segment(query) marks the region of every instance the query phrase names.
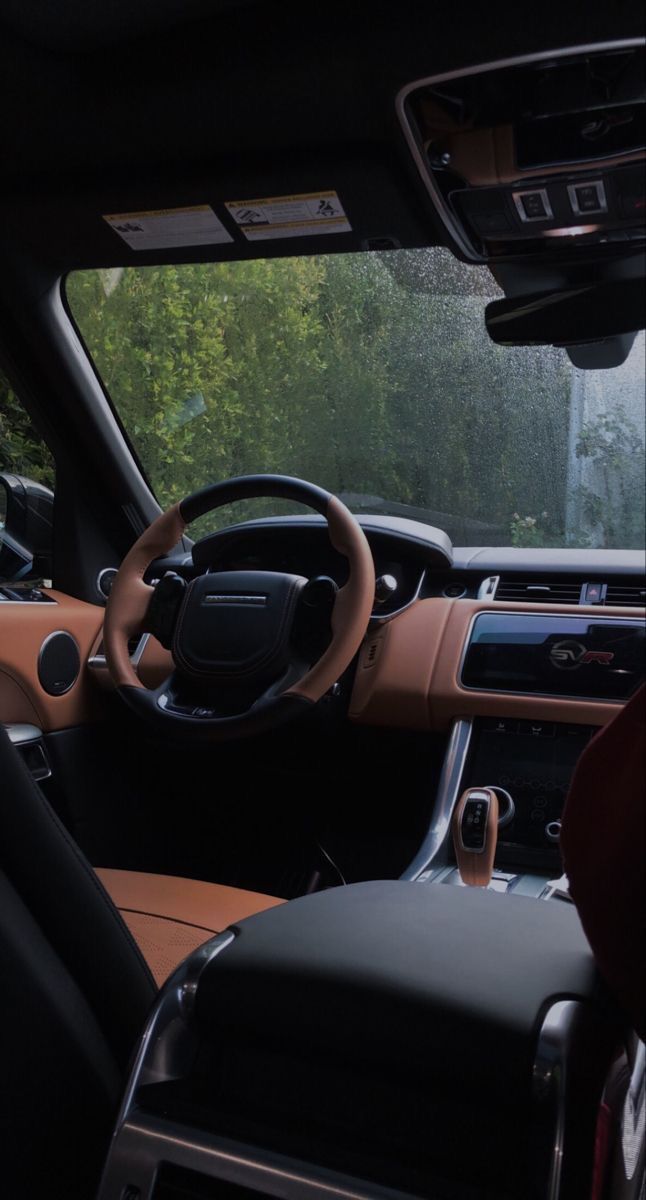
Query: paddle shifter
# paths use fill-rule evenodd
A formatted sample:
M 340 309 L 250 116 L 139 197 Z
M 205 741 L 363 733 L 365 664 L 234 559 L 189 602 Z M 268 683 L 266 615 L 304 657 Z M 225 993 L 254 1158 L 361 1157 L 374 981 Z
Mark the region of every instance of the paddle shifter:
M 462 881 L 467 885 L 486 887 L 491 880 L 498 834 L 498 797 L 492 789 L 471 787 L 464 792 L 456 807 L 453 822 L 453 836 L 456 859 Z

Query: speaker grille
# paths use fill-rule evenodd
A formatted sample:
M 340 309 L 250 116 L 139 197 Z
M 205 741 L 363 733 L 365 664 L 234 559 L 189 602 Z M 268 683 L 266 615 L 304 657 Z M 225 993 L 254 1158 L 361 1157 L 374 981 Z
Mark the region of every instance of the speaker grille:
M 80 655 L 78 646 L 72 635 L 65 631 L 55 631 L 49 635 L 41 645 L 38 661 L 38 677 L 43 690 L 52 696 L 61 696 L 70 690 L 77 680 L 80 669 Z

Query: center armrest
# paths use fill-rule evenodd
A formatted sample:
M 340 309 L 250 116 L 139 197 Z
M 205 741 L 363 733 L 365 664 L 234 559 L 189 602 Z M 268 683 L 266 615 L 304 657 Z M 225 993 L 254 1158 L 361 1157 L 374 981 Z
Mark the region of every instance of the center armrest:
M 598 1108 L 619 1028 L 596 973 L 592 956 L 573 906 L 485 890 L 388 881 L 357 884 L 311 895 L 250 916 L 198 951 L 161 994 L 125 1122 L 115 1141 L 106 1178 L 114 1195 L 138 1161 L 143 1178 L 172 1170 L 191 1166 L 206 1176 L 249 1183 L 274 1176 L 325 1181 L 326 1193 L 367 1197 L 433 1196 L 435 1200 L 520 1200 L 547 1194 L 547 1181 L 560 1171 L 568 1200 L 589 1197 Z M 274 1194 L 272 1186 L 258 1187 L 261 1196 Z
M 381 1068 L 400 1068 L 454 1079 L 459 1074 L 473 1085 L 504 1093 L 529 1077 L 540 1017 L 553 998 L 589 998 L 597 987 L 593 959 L 574 908 L 479 889 L 437 888 L 395 881 L 364 883 L 311 895 L 240 923 L 234 943 L 205 969 L 197 993 L 197 1016 L 205 1034 L 263 1038 L 345 1060 L 378 1059 Z

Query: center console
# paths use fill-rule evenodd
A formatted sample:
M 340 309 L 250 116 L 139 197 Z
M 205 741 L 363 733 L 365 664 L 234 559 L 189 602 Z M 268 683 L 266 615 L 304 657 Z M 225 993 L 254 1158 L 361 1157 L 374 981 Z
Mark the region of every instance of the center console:
M 165 986 L 144 1038 L 124 1103 L 99 1194 L 100 1200 L 269 1200 L 413 1200 L 540 1200 L 588 1200 L 597 1107 L 613 1040 L 588 947 L 574 909 L 473 888 L 455 889 L 389 881 L 353 885 L 307 896 L 248 920 L 198 950 Z
M 188 958 L 164 987 L 142 1040 L 105 1168 L 98 1200 L 499 1200 L 590 1200 L 600 1127 L 608 1132 L 608 1154 L 619 1155 L 617 1104 L 643 1093 L 644 1057 L 628 1060 L 636 1042 L 601 982 L 575 908 L 570 902 L 559 849 L 560 820 L 572 773 L 597 726 L 581 722 L 591 710 L 601 720 L 639 685 L 644 628 L 632 619 L 495 612 L 474 615 L 458 671 L 460 696 L 485 696 L 488 706 L 453 720 L 438 790 L 429 800 L 430 825 L 418 853 L 401 879 L 330 888 L 256 915 L 215 938 Z M 466 872 L 467 859 L 490 848 L 492 858 Z M 577 697 L 603 697 L 608 703 L 583 707 Z M 547 695 L 549 717 L 530 711 Z M 618 1070 L 622 1077 L 614 1092 L 609 1084 Z
M 495 789 L 500 799 L 500 816 L 492 888 L 537 897 L 543 895 L 549 882 L 563 873 L 559 842 L 561 816 L 572 773 L 581 754 L 597 729 L 592 726 L 500 716 L 459 720 L 454 723 L 429 829 L 420 850 L 402 877 L 412 881 L 459 884 L 450 823 L 458 800 L 466 788 L 482 787 Z
M 501 803 L 494 870 L 490 887 L 498 892 L 513 892 L 538 898 L 563 871 L 560 847 L 561 816 L 576 763 L 597 730 L 594 726 L 572 724 L 568 722 L 518 719 L 513 716 L 479 716 L 470 720 L 455 720 L 429 830 L 417 855 L 402 877 L 417 882 L 461 884 L 450 828 L 456 804 L 466 788 L 481 787 L 494 788 Z
M 553 872 L 560 870 L 559 834 L 562 811 L 571 776 L 577 761 L 595 731 L 593 727 L 554 722 L 502 718 L 478 718 L 474 720 L 469 753 L 464 772 L 464 786 L 474 786 L 483 782 L 498 785 L 510 794 L 515 804 L 511 820 L 500 827 L 496 861 L 502 866 Z
M 561 818 L 568 789 L 577 761 L 599 726 L 581 722 L 582 714 L 610 709 L 629 699 L 644 678 L 644 619 L 585 613 L 501 611 L 478 611 L 469 625 L 458 671 L 460 705 L 475 695 L 485 711 L 454 721 L 428 835 L 403 877 L 413 881 L 461 884 L 453 847 L 451 821 L 460 796 L 469 788 L 494 789 L 500 806 L 492 889 L 536 896 L 547 895 L 549 882 L 563 873 L 559 844 Z

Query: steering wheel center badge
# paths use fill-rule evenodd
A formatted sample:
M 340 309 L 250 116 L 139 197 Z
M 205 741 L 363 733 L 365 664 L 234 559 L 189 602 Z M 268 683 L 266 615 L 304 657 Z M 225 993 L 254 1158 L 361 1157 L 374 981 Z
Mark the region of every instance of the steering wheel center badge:
M 613 652 L 587 649 L 582 643 L 575 640 L 560 640 L 551 647 L 549 655 L 550 661 L 555 668 L 562 670 L 574 670 L 580 668 L 583 664 L 595 663 L 602 666 L 609 666 L 615 656 Z

